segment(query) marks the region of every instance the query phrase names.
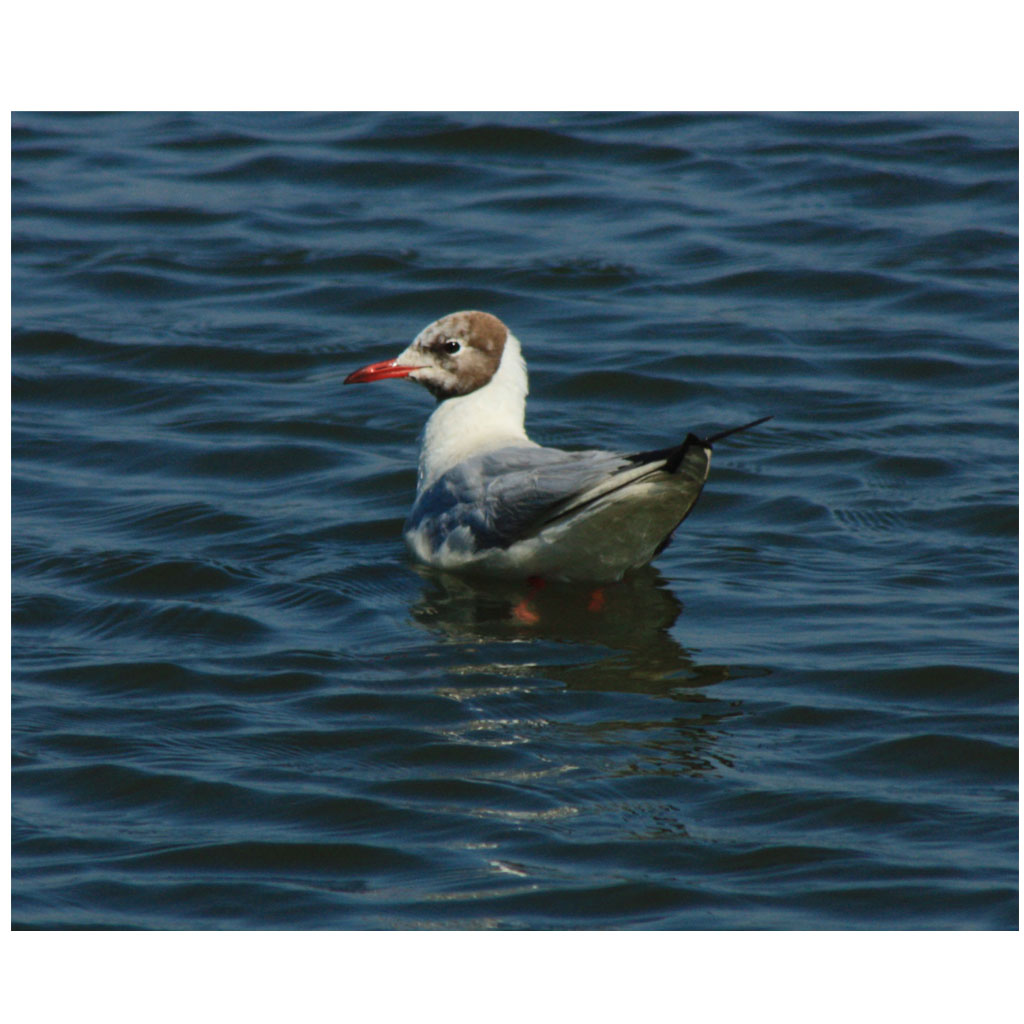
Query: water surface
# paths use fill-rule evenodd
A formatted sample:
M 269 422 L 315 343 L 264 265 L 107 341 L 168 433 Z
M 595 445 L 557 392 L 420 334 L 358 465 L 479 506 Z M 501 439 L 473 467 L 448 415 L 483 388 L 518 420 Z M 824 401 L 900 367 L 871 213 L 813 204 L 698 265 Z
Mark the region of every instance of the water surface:
M 13 118 L 13 923 L 30 928 L 1016 928 L 1017 922 L 1018 125 L 1016 115 L 572 115 L 16 114 Z M 548 587 L 535 597 L 535 623 L 513 614 L 523 589 L 439 575 L 411 565 L 399 534 L 414 491 L 416 437 L 432 402 L 403 381 L 342 389 L 348 371 L 398 352 L 426 322 L 461 307 L 499 314 L 522 340 L 532 373 L 528 428 L 544 444 L 649 449 L 773 413 L 774 421 L 717 447 L 705 496 L 657 563 L 610 588 L 596 611 L 586 588 Z

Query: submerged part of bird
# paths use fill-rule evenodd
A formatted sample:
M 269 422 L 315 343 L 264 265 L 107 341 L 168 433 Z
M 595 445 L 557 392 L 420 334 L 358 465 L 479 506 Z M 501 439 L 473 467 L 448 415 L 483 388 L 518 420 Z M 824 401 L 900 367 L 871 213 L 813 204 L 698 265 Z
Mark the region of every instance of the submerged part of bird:
M 666 544 L 697 501 L 708 475 L 712 444 L 728 434 L 759 424 L 770 416 L 703 440 L 691 433 L 681 443 L 656 451 L 630 453 L 594 450 L 573 452 L 540 446 L 528 438 L 524 427 L 528 376 L 518 340 L 497 317 L 477 310 L 449 314 L 425 328 L 399 357 L 365 366 L 346 377 L 345 384 L 404 377 L 423 385 L 439 401 L 425 428 L 420 455 L 416 498 L 403 532 L 412 554 L 425 563 L 448 570 L 568 580 L 610 581 L 650 561 Z

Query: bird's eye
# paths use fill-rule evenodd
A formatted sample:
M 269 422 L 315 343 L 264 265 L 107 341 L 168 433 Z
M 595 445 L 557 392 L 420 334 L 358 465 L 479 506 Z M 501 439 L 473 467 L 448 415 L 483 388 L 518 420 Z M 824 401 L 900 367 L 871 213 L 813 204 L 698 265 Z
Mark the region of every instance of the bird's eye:
M 441 345 L 442 351 L 449 355 L 453 355 L 461 350 L 461 345 L 457 340 L 447 339 Z

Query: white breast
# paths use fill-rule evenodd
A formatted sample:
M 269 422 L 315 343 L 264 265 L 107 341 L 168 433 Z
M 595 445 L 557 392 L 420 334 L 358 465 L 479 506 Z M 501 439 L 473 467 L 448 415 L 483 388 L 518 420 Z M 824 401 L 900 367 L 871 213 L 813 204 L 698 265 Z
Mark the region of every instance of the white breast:
M 534 445 L 527 436 L 525 429 L 525 405 L 528 388 L 527 372 L 518 341 L 510 332 L 507 336 L 499 368 L 488 383 L 467 395 L 451 398 L 440 403 L 425 426 L 420 454 L 417 492 L 421 493 L 447 471 L 471 456 L 510 445 Z

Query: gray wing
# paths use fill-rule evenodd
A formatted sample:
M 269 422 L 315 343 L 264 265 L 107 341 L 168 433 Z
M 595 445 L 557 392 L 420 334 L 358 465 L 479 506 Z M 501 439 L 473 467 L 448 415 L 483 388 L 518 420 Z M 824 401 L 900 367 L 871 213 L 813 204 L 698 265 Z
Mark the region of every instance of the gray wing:
M 569 452 L 552 448 L 510 447 L 469 459 L 447 473 L 417 499 L 406 525 L 407 532 L 425 528 L 436 546 L 456 527 L 466 527 L 471 532 L 476 549 L 505 548 L 607 499 L 612 494 L 645 479 L 676 474 L 689 485 L 672 530 L 695 503 L 707 474 L 708 448 L 691 434 L 682 445 L 660 451 L 631 454 L 600 451 Z

